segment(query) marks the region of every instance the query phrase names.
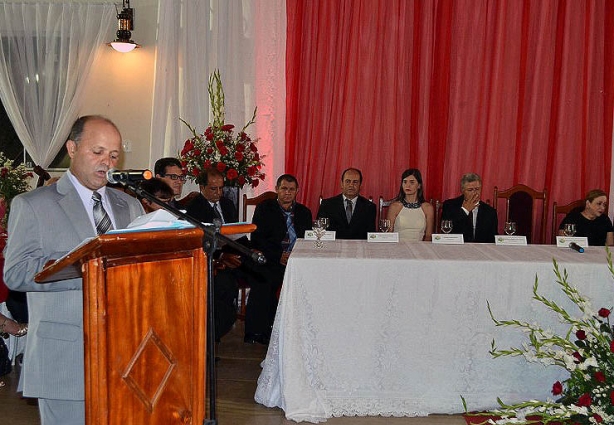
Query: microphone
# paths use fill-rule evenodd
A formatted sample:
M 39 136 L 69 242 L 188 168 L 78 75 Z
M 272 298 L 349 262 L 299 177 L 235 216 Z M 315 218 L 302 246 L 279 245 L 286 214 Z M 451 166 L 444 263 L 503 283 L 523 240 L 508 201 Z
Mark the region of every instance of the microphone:
M 109 169 L 106 174 L 107 180 L 109 183 L 114 184 L 132 182 L 136 182 L 144 180 L 148 180 L 153 177 L 153 173 L 149 170 L 123 170 Z
M 580 253 L 582 253 L 584 252 L 584 248 L 583 248 L 579 245 L 574 242 L 571 242 L 568 247 Z

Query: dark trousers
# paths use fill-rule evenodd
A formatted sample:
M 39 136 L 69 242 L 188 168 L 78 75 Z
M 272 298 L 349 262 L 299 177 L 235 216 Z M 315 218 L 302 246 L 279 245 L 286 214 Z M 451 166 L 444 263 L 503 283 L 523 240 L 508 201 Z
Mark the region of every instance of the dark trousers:
M 7 308 L 11 314 L 12 318 L 19 323 L 29 323 L 28 312 L 27 297 L 25 292 L 21 292 L 10 290 L 6 303 Z
M 237 305 L 238 287 L 237 282 L 240 272 L 235 269 L 218 270 L 214 278 L 214 305 L 215 331 L 216 341 L 218 341 L 231 330 L 236 320 L 237 312 Z
M 245 328 L 245 334 L 258 334 L 270 336 L 271 331 L 275 316 L 278 301 L 277 296 L 277 292 L 282 284 L 285 271 L 285 266 L 278 264 L 268 264 L 260 267 L 257 274 L 253 275 L 247 305 Z

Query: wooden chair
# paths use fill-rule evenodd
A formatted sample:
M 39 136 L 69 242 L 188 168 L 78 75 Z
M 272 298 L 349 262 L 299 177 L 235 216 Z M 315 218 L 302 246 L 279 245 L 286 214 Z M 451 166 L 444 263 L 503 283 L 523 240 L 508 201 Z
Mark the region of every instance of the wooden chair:
M 376 221 L 378 224 L 380 219 L 386 218 L 386 214 L 385 216 L 384 213 L 391 204 L 395 201 L 396 197 L 385 200 L 382 195 L 379 198 L 379 205 L 377 217 Z M 392 227 L 393 223 L 391 223 Z
M 182 198 L 177 200 L 177 204 L 184 208 L 188 206 L 199 194 L 199 192 L 197 191 L 192 191 Z
M 558 229 L 560 221 L 558 219 L 558 215 L 566 215 L 571 212 L 575 210 L 581 211 L 585 205 L 585 199 L 581 199 L 568 203 L 569 204 L 559 206 L 556 202 L 553 203 L 552 226 L 552 243 L 556 243 L 556 237 L 558 233 Z
M 264 200 L 273 199 L 277 199 L 277 193 L 273 191 L 268 191 L 250 199 L 247 194 L 243 194 L 242 203 L 242 214 L 241 219 L 244 223 L 248 221 L 248 207 L 251 206 L 255 207 Z M 239 302 L 237 318 L 241 320 L 245 320 L 247 299 L 250 287 L 249 282 L 243 279 L 238 279 L 237 283 L 239 288 Z
M 505 216 L 505 221 L 514 221 L 517 225 L 517 234 L 526 236 L 528 243 L 544 244 L 546 240 L 547 206 L 547 190 L 545 189 L 541 192 L 535 190 L 523 184 L 519 184 L 505 190 L 499 190 L 496 185 L 494 189 L 493 207 L 497 210 L 497 206 L 499 199 L 506 199 Z M 542 200 L 542 208 L 540 234 L 536 235 L 536 227 L 533 221 L 533 215 L 536 200 Z

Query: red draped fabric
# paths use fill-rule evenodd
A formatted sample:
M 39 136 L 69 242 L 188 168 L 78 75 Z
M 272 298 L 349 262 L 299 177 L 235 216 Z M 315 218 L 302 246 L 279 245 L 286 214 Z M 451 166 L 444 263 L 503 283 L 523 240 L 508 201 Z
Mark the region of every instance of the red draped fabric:
M 297 175 L 302 191 L 299 197 L 316 213 L 320 194 L 326 197 L 339 193 L 340 172 L 351 165 L 364 171 L 363 195 L 391 197 L 397 193 L 403 169 L 417 167 L 422 171 L 427 198 L 444 199 L 459 195 L 459 178 L 465 172 L 477 172 L 484 178 L 483 200 L 492 199 L 494 186 L 504 189 L 521 182 L 538 190 L 548 188 L 551 199 L 563 204 L 582 197 L 588 190 L 599 187 L 609 192 L 614 82 L 614 2 L 605 0 L 422 0 L 287 0 L 287 84 L 286 171 Z

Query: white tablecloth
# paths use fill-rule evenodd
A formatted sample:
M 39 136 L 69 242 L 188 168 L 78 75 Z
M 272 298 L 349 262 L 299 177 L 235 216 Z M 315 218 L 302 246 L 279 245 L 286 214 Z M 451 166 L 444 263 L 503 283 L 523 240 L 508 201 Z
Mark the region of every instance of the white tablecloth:
M 496 396 L 510 403 L 532 398 L 547 399 L 554 381 L 565 378 L 565 372 L 560 368 L 530 364 L 522 358 L 492 358 L 489 353 L 493 338 L 500 349 L 519 345 L 525 340 L 523 334 L 516 329 L 495 327 L 487 310 L 488 299 L 496 318 L 535 321 L 558 332 L 566 332 L 554 314 L 532 299 L 532 288 L 537 273 L 540 284 L 539 292 L 555 300 L 573 312 L 577 311 L 555 283 L 552 258 L 568 271 L 571 281 L 593 299 L 595 308 L 614 306 L 613 281 L 608 270 L 604 248 L 591 247 L 583 254 L 553 246 L 437 245 L 429 243 L 368 243 L 364 241 L 328 241 L 323 249 L 316 249 L 313 242 L 301 240 L 297 244 L 288 264 L 271 340 L 255 396 L 255 401 L 270 407 L 281 407 L 289 420 L 319 422 L 331 417 L 360 415 L 423 416 L 432 413 L 459 413 L 463 411 L 461 396 L 466 398 L 470 411 L 496 407 Z

